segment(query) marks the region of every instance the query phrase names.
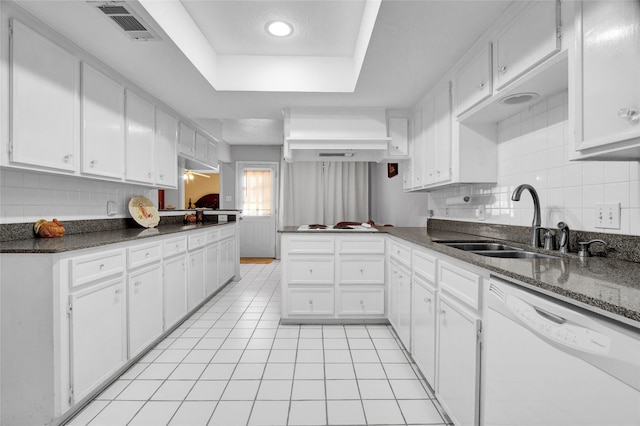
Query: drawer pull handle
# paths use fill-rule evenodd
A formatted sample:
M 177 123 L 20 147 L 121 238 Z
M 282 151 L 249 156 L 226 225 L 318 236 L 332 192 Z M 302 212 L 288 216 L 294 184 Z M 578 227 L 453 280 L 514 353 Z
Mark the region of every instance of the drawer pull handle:
M 440 315 L 444 317 L 446 313 L 446 312 L 445 310 L 441 310 L 440 313 Z
M 140 287 L 141 283 L 140 281 L 136 281 L 134 284 L 134 286 L 138 287 L 139 285 Z
M 309 305 L 313 305 L 313 300 L 309 300 Z
M 104 264 L 100 264 L 99 267 L 99 269 L 102 269 L 106 266 Z
M 364 272 L 363 269 L 360 269 L 361 274 L 365 273 Z
M 362 300 L 360 300 L 360 305 L 364 305 L 364 301 Z
M 116 289 L 115 292 L 116 296 L 117 295 L 121 293 L 121 289 Z
M 425 297 L 424 299 L 424 303 L 425 302 L 429 304 L 431 303 L 431 298 L 427 297 Z
M 149 251 L 148 253 L 147 251 L 145 254 L 145 257 L 149 257 L 150 255 Z
M 311 275 L 313 272 L 313 271 L 310 267 L 309 271 Z

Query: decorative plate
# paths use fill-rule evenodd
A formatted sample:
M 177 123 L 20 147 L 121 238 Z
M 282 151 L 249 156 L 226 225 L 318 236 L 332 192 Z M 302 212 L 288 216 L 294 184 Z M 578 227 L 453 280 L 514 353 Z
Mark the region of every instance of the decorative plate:
M 148 228 L 154 227 L 158 225 L 160 217 L 157 209 L 151 200 L 143 196 L 134 196 L 129 203 L 129 211 L 133 219 L 142 226 Z

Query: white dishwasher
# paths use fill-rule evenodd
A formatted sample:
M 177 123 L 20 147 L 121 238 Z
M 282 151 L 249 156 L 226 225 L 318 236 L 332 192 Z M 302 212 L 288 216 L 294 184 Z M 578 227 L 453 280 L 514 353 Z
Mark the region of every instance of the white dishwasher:
M 576 307 L 571 307 L 492 276 L 488 293 L 485 341 L 485 360 L 482 382 L 481 424 L 485 426 L 567 426 L 640 426 L 640 331 L 625 327 Z

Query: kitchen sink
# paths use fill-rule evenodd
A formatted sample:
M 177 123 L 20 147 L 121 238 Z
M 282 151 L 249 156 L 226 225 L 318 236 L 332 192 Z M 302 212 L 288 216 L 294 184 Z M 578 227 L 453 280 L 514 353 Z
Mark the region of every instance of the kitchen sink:
M 502 251 L 507 250 L 511 251 L 518 250 L 523 250 L 519 248 L 499 243 L 473 242 L 442 242 L 441 244 L 454 248 L 466 251 Z
M 493 251 L 478 251 L 473 253 L 489 257 L 506 258 L 515 259 L 519 258 L 524 259 L 559 259 L 558 257 L 539 253 L 526 251 L 520 249 L 512 251 L 507 250 Z
M 534 252 L 500 243 L 482 242 L 438 242 L 441 244 L 450 247 L 469 252 L 483 256 L 499 258 L 520 259 L 558 259 L 558 257 Z

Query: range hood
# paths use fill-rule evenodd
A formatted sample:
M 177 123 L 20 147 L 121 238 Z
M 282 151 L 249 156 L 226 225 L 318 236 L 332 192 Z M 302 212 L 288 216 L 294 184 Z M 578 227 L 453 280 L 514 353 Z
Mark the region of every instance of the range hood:
M 283 111 L 284 115 L 284 157 L 287 162 L 308 161 L 353 161 L 376 162 L 381 161 L 387 153 L 391 138 L 387 136 L 386 111 L 381 108 L 291 108 Z

